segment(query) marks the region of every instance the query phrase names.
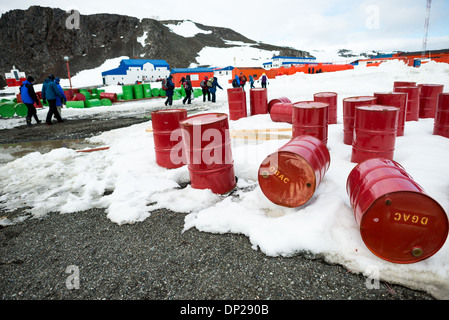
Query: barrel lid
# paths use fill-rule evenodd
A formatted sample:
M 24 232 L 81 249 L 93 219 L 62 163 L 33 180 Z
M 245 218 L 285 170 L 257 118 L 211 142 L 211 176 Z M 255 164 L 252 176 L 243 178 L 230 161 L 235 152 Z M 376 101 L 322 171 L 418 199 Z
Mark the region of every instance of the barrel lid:
M 313 101 L 302 101 L 294 103 L 293 102 L 293 107 L 300 108 L 314 109 L 315 108 L 326 108 L 330 105 L 328 103 Z
M 152 111 L 152 115 L 154 113 L 160 114 L 158 113 L 172 113 L 187 112 L 187 110 L 185 109 L 162 109 L 164 110 L 160 110 Z
M 378 112 L 397 111 L 400 109 L 398 108 L 393 106 L 381 105 L 368 105 L 366 106 L 360 106 L 356 107 L 356 109 L 363 110 Z
M 448 218 L 443 208 L 433 199 L 426 194 L 412 191 L 400 191 L 387 194 L 378 198 L 363 215 L 360 225 L 361 236 L 367 247 L 375 254 L 385 260 L 396 263 L 414 263 L 425 259 L 436 253 L 444 244 L 448 235 Z
M 304 204 L 313 196 L 316 186 L 316 176 L 314 171 L 310 164 L 301 156 L 292 152 L 284 151 L 279 151 L 268 156 L 259 168 L 258 179 L 262 191 L 267 198 L 274 203 L 286 207 L 298 207 Z
M 376 92 L 375 91 L 374 96 L 383 95 L 403 95 L 407 93 L 401 92 L 390 91 L 388 92 Z
M 192 116 L 185 119 L 180 122 L 181 125 L 187 125 L 185 126 L 194 125 L 205 125 L 225 120 L 228 118 L 227 114 L 221 113 L 207 113 L 205 114 L 201 114 Z
M 377 98 L 373 96 L 356 96 L 352 97 L 344 98 L 343 101 L 354 102 L 361 102 L 377 100 Z
M 316 93 L 315 92 L 314 97 L 332 97 L 337 96 L 337 93 L 333 92 L 318 92 L 320 93 Z

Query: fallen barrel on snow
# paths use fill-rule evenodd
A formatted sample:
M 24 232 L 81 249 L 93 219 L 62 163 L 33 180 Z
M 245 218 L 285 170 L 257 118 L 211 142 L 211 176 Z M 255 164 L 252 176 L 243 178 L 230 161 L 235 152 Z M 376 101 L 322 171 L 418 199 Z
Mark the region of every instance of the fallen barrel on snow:
M 360 229 L 361 236 L 366 246 L 377 256 L 385 260 L 396 263 L 414 263 L 428 258 L 436 253 L 445 243 L 448 233 L 448 218 L 443 208 L 436 201 L 426 194 L 421 186 L 413 180 L 401 165 L 392 160 L 376 158 L 367 160 L 357 165 L 349 174 L 346 188 L 355 217 L 357 223 Z

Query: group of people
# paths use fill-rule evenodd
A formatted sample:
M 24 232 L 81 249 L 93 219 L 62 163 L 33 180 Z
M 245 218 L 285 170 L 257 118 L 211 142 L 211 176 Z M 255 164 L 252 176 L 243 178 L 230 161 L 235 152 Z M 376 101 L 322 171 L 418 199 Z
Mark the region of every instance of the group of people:
M 45 105 L 48 101 L 49 109 L 46 118 L 46 125 L 52 125 L 52 119 L 53 115 L 57 119 L 58 123 L 64 122 L 61 116 L 62 101 L 67 102 L 67 99 L 61 86 L 60 85 L 60 78 L 54 76 L 51 73 L 48 78 L 44 82 L 42 89 L 42 101 Z M 34 90 L 34 83 L 35 79 L 31 76 L 28 76 L 26 80 L 21 84 L 20 91 L 22 102 L 28 107 L 28 112 L 26 118 L 27 125 L 30 125 L 33 117 L 37 123 L 43 122 L 38 117 L 34 104 L 41 104 Z
M 203 102 L 210 101 L 214 103 L 216 102 L 216 94 L 217 88 L 223 89 L 219 84 L 216 77 L 206 77 L 201 81 L 200 85 L 202 90 L 203 96 Z M 185 104 L 191 104 L 193 89 L 191 81 L 190 75 L 187 75 L 184 79 L 184 76 L 180 81 L 180 83 L 183 87 L 186 93 L 186 95 L 182 102 Z M 165 102 L 165 106 L 173 104 L 173 98 L 175 85 L 173 82 L 173 76 L 169 75 L 165 82 L 167 100 Z
M 240 73 L 240 76 L 236 75 L 232 82 L 232 85 L 234 88 L 241 87 L 244 89 L 245 85 L 248 80 L 246 76 L 242 73 Z M 265 73 L 260 77 L 262 89 L 263 88 L 266 88 L 267 82 L 267 77 Z M 256 87 L 254 85 L 255 81 L 252 75 L 249 75 L 250 89 L 252 89 Z

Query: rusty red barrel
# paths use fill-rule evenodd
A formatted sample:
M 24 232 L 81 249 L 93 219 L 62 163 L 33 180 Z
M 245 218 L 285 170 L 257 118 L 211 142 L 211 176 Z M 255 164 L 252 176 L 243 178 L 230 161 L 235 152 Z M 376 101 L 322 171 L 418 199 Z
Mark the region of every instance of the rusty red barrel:
M 438 95 L 441 93 L 443 93 L 444 85 L 436 84 L 420 84 L 421 91 L 420 92 L 420 105 L 419 118 L 434 118 L 436 110 Z
M 293 105 L 292 103 L 284 102 L 280 102 L 272 105 L 270 113 L 270 116 L 273 122 L 286 122 L 290 124 L 292 124 L 293 111 Z
M 288 103 L 292 103 L 290 99 L 286 97 L 279 97 L 281 98 L 276 98 L 269 101 L 268 106 L 268 113 L 272 112 L 271 111 L 272 106 L 276 103 L 284 102 Z
M 350 97 L 343 99 L 343 127 L 344 136 L 343 140 L 344 144 L 348 145 L 352 145 L 353 137 L 354 124 L 355 114 L 355 108 L 359 106 L 375 105 L 377 101 L 377 97 L 363 96 L 357 96 L 353 97 Z
M 266 114 L 268 113 L 268 106 L 267 89 L 265 88 L 252 88 L 254 89 L 250 89 L 250 107 L 251 115 Z
M 397 132 L 397 121 L 399 109 L 395 107 L 379 105 L 371 105 L 369 106 L 361 106 L 356 108 L 354 127 L 354 133 L 352 147 L 352 153 L 351 162 L 358 163 L 373 158 L 380 158 L 393 159 Z
M 222 113 L 206 113 L 188 117 L 180 122 L 184 147 L 186 154 L 189 173 L 192 188 L 197 189 L 208 189 L 217 194 L 224 194 L 231 191 L 235 188 L 236 184 L 231 146 L 231 140 L 229 131 L 228 116 Z
M 445 243 L 448 233 L 448 218 L 443 208 L 436 201 L 426 194 L 421 186 L 417 183 L 413 179 L 400 164 L 392 160 L 376 158 L 365 161 L 356 166 L 348 176 L 346 187 L 350 202 L 365 245 L 376 255 L 385 260 L 396 263 L 414 263 L 428 258 L 436 253 Z
M 227 89 L 228 102 L 229 110 L 229 120 L 236 120 L 247 117 L 247 112 L 246 93 L 241 86 L 237 88 L 231 88 Z
M 304 135 L 309 135 L 315 137 L 327 145 L 328 135 L 328 104 L 314 101 L 301 101 L 293 104 L 292 129 L 292 137 Z
M 71 101 L 86 101 L 86 96 L 84 94 L 80 93 L 75 93 Z
M 265 196 L 272 202 L 278 205 L 286 207 L 298 207 L 309 201 L 322 181 L 330 165 L 330 155 L 326 145 L 316 138 L 309 136 L 299 136 L 293 138 L 287 143 L 275 152 L 266 157 L 259 168 L 258 175 L 258 181 L 261 189 Z
M 179 122 L 187 117 L 187 109 L 168 109 L 166 110 L 161 110 L 153 111 L 151 115 L 156 162 L 159 166 L 170 169 L 178 168 L 184 166 L 186 163 L 185 153 L 183 151 L 183 146 L 181 141 L 182 136 Z
M 328 124 L 336 124 L 337 122 L 337 100 L 338 96 L 337 93 L 333 92 L 322 92 L 314 94 L 314 101 L 327 103 L 329 104 L 328 111 Z
M 434 124 L 434 128 L 433 135 L 440 135 L 449 138 L 449 93 L 442 93 L 438 95 L 438 100 Z
M 416 86 L 416 82 L 410 81 L 395 81 L 393 85 L 393 90 L 394 92 L 397 87 L 405 87 L 414 86 L 412 87 Z
M 400 92 L 407 93 L 407 97 L 406 116 L 405 121 L 418 121 L 419 119 L 419 112 L 420 92 L 420 88 L 417 86 L 411 86 L 401 87 L 399 86 L 394 88 L 395 93 L 396 92 Z
M 391 106 L 399 108 L 398 119 L 397 132 L 397 136 L 403 136 L 404 134 L 406 114 L 407 100 L 407 94 L 403 92 L 389 92 L 385 93 L 374 93 L 374 95 L 377 99 L 377 104 L 380 105 Z
M 109 99 L 112 103 L 117 102 L 118 98 L 117 94 L 115 93 L 111 93 L 101 92 L 100 95 L 100 100 L 105 99 Z

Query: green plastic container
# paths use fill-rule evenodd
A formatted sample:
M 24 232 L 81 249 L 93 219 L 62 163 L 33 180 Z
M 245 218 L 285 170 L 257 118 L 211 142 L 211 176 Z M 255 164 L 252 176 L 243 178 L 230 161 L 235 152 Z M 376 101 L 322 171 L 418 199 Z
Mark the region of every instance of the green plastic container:
M 174 91 L 173 98 L 174 102 L 176 100 L 178 100 L 182 98 L 182 96 L 178 91 Z
M 144 84 L 142 85 L 143 89 L 143 96 L 146 98 L 152 97 L 152 92 L 151 85 L 149 84 Z
M 123 99 L 123 94 L 122 93 L 118 93 L 117 96 L 117 101 L 122 101 Z
M 100 100 L 98 99 L 89 99 L 91 100 L 86 100 L 85 103 L 86 108 L 97 107 L 102 105 Z
M 160 95 L 160 91 L 164 91 L 161 89 L 157 88 L 153 88 L 151 91 L 153 96 L 156 97 Z
M 18 116 L 22 117 L 26 117 L 28 113 L 28 107 L 23 103 L 19 103 L 17 104 L 16 104 L 14 108 L 15 108 L 15 112 Z
M 202 96 L 202 89 L 194 89 L 194 92 L 193 93 L 195 98 L 197 98 L 201 96 Z
M 112 105 L 112 101 L 110 99 L 104 98 L 102 99 L 101 100 L 101 105 L 104 106 L 110 106 Z
M 133 91 L 135 99 L 143 99 L 144 96 L 143 87 L 141 84 L 136 84 L 138 85 L 133 85 Z
M 122 86 L 123 98 L 123 100 L 133 100 L 134 98 L 133 87 L 129 85 L 127 86 Z
M 15 112 L 14 104 L 7 103 L 4 103 L 0 104 L 0 116 L 3 118 L 11 118 L 15 115 L 16 111 Z
M 84 108 L 85 106 L 85 102 L 83 101 L 67 101 L 66 106 L 68 108 Z
M 159 91 L 159 96 L 162 97 L 166 97 L 166 91 L 161 89 Z
M 92 94 L 91 95 L 89 100 L 98 99 L 100 99 L 100 94 L 95 93 L 94 95 L 94 93 Z
M 80 89 L 79 92 L 83 94 L 86 98 L 86 100 L 90 100 L 91 98 L 91 94 L 88 90 L 84 89 Z

